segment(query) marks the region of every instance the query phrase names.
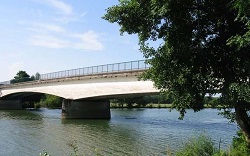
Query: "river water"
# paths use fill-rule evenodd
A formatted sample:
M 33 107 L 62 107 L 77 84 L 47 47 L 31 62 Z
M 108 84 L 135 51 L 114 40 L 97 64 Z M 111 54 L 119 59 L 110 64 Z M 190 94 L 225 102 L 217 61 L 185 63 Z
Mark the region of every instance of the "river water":
M 236 133 L 238 129 L 236 125 L 228 122 L 229 121 L 218 115 L 218 110 L 214 109 L 206 109 L 196 113 L 189 109 L 184 120 L 178 120 L 179 113 L 175 111 L 169 112 L 168 109 L 111 109 L 111 120 L 61 120 L 61 109 L 50 110 L 48 109 L 42 109 L 40 110 L 0 111 L 0 156 L 38 156 L 44 149 L 53 156 L 68 156 L 72 149 L 68 144 L 74 140 L 78 141 L 76 144 L 81 154 L 88 155 L 115 155 L 119 156 L 126 155 L 136 156 L 155 155 L 165 155 L 168 148 L 173 151 L 180 147 L 189 138 L 201 134 L 206 134 L 210 136 L 217 146 L 227 149 L 231 143 L 233 137 Z

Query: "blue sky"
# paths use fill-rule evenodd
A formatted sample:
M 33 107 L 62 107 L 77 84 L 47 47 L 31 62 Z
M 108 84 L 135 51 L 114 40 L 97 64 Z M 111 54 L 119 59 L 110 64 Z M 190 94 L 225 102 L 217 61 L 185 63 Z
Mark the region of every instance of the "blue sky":
M 120 36 L 119 27 L 117 24 L 112 24 L 100 18 L 105 14 L 105 9 L 118 3 L 118 0 L 0 0 L 0 60 L 1 65 L 0 74 L 0 81 L 11 80 L 19 70 L 25 70 L 28 74 L 33 75 L 37 72 L 44 73 L 77 68 L 96 65 L 143 59 L 143 56 L 139 49 L 137 36 L 124 34 L 123 36 Z

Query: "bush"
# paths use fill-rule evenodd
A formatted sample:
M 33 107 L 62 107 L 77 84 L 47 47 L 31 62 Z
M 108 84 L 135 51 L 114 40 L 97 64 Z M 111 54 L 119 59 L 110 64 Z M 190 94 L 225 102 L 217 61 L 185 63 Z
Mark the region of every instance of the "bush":
M 245 139 L 245 137 L 242 131 L 238 131 L 237 134 L 237 136 L 233 138 L 232 146 L 229 151 L 224 151 L 216 149 L 213 142 L 212 143 L 212 139 L 205 135 L 201 135 L 197 137 L 199 138 L 191 138 L 184 146 L 184 148 L 176 152 L 176 156 L 250 156 L 250 149 Z
M 62 98 L 61 98 L 57 96 L 45 94 L 47 95 L 43 96 L 45 97 L 41 99 L 39 103 L 40 105 L 41 106 L 49 108 L 57 108 L 61 107 L 62 103 Z
M 176 152 L 176 156 L 211 156 L 216 153 L 215 152 L 214 145 L 212 141 L 208 136 L 204 135 L 201 135 L 197 137 L 199 138 L 191 138 L 184 146 L 184 148 L 179 151 Z
M 250 148 L 247 143 L 245 139 L 245 137 L 243 133 L 241 132 L 243 131 L 238 131 L 237 133 L 237 137 L 234 137 L 233 139 L 232 148 L 230 154 L 230 155 L 235 156 L 249 156 L 250 154 Z

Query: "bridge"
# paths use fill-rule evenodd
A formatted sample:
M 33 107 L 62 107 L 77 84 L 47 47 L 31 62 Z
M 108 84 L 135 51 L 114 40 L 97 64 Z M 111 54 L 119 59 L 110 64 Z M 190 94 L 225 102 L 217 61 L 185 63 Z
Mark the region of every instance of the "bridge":
M 113 98 L 118 98 L 142 95 L 154 94 L 160 92 L 155 89 L 152 81 L 139 81 L 138 76 L 142 74 L 142 72 L 148 69 L 149 65 L 143 60 L 138 61 L 134 61 L 110 64 L 95 66 L 62 71 L 44 74 L 42 74 L 38 80 L 12 84 L 8 81 L 2 82 L 0 86 L 0 109 L 22 109 L 22 100 L 23 98 L 37 94 L 49 94 L 58 96 L 63 98 L 62 107 L 62 118 L 110 118 L 110 104 L 108 99 Z

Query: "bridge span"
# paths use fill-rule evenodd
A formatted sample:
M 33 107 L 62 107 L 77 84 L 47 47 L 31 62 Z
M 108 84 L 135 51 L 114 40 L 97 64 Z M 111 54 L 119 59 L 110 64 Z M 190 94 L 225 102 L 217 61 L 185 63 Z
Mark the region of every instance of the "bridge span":
M 122 63 L 105 65 L 83 68 L 44 74 L 42 74 L 39 80 L 20 83 L 9 84 L 0 86 L 0 109 L 22 109 L 22 98 L 35 94 L 41 93 L 55 95 L 63 98 L 62 109 L 62 118 L 110 118 L 110 104 L 108 99 L 113 98 L 120 98 L 130 96 L 134 96 L 151 94 L 155 94 L 159 92 L 158 90 L 154 88 L 152 81 L 139 81 L 138 76 L 148 68 L 143 61 L 132 61 L 134 62 L 126 62 Z M 132 64 L 135 62 L 136 66 Z

